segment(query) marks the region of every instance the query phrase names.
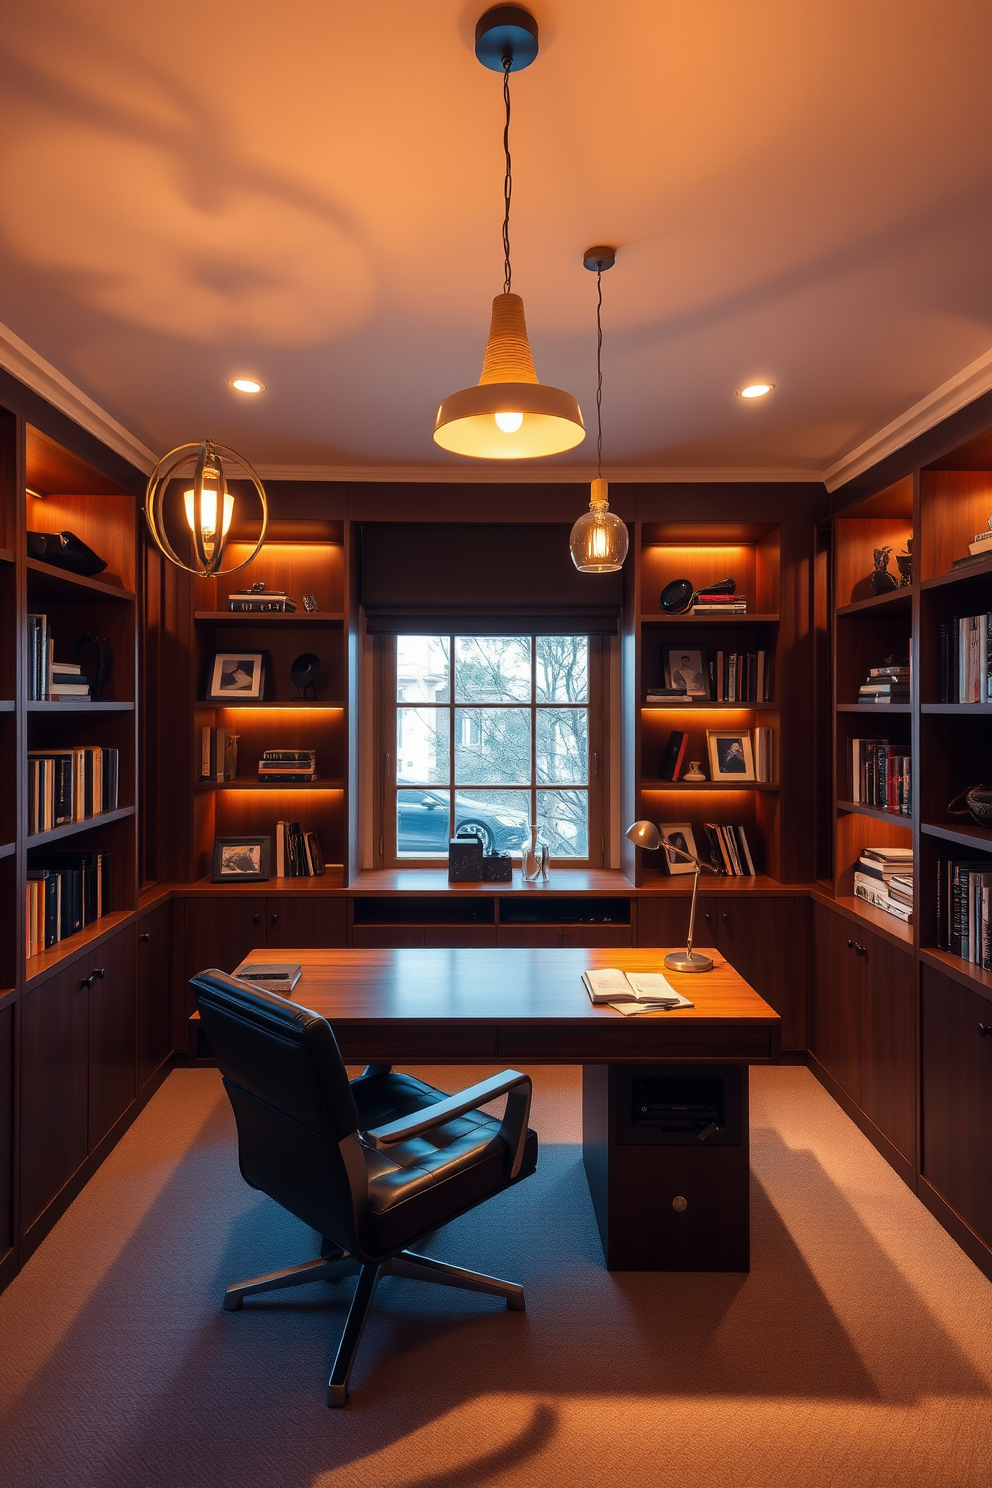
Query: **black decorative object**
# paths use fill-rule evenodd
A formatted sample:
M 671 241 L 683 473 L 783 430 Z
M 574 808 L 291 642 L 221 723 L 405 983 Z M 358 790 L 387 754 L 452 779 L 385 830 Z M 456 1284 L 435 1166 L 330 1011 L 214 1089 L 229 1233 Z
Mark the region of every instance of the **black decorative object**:
M 992 785 L 981 784 L 973 786 L 962 792 L 951 801 L 947 808 L 948 816 L 958 818 L 970 817 L 973 822 L 983 828 L 992 827 Z
M 312 692 L 312 700 L 317 701 L 316 680 L 321 664 L 320 658 L 315 653 L 303 653 L 294 660 L 291 669 L 291 680 L 298 690 L 297 701 L 306 700 L 308 692 Z
M 688 610 L 699 593 L 710 595 L 734 594 L 736 590 L 736 581 L 729 577 L 723 580 L 703 586 L 698 591 L 689 579 L 677 579 L 666 585 L 661 594 L 659 604 L 661 610 L 669 614 L 681 614 Z
M 492 853 L 483 855 L 481 875 L 483 882 L 512 882 L 512 860 L 509 854 Z
M 875 595 L 880 595 L 891 592 L 899 587 L 899 582 L 888 568 L 888 560 L 893 550 L 891 546 L 873 549 L 874 570 L 871 575 L 871 586 Z
M 27 549 L 28 557 L 82 576 L 93 576 L 106 569 L 107 563 L 75 535 L 67 531 L 55 534 L 28 531 L 27 536 Z
M 90 696 L 93 701 L 106 701 L 102 690 L 112 671 L 113 665 L 113 655 L 110 645 L 106 639 L 94 633 L 86 633 L 77 640 L 75 650 L 76 660 L 80 665 L 90 690 Z
M 449 841 L 448 866 L 448 881 L 454 883 L 475 883 L 481 881 L 483 876 L 483 848 L 481 839 L 473 833 L 465 835 L 457 835 Z
M 304 608 L 307 613 L 313 613 L 317 612 L 319 607 L 316 597 L 311 591 L 303 595 L 303 602 Z
M 913 538 L 907 540 L 905 553 L 897 554 L 896 560 L 900 575 L 899 588 L 909 587 L 912 583 L 912 560 Z

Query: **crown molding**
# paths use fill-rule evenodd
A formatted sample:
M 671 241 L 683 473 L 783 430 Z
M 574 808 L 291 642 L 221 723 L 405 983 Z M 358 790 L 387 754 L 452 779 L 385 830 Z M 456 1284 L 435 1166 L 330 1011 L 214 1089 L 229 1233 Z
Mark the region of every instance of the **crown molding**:
M 480 465 L 471 462 L 456 466 L 438 463 L 347 466 L 257 465 L 257 472 L 263 480 L 296 481 L 457 484 L 505 483 L 513 481 L 529 484 L 586 484 L 596 477 L 597 471 L 594 465 L 543 467 L 523 461 Z M 723 467 L 704 468 L 604 466 L 603 473 L 607 480 L 617 483 L 653 484 L 658 483 L 820 483 L 823 477 L 818 470 L 781 468 Z
M 822 479 L 830 493 L 864 472 L 961 409 L 992 388 L 992 349 L 923 398 L 823 472 Z
M 0 323 L 0 366 L 123 458 L 147 475 L 153 469 L 157 457 L 144 444 L 6 326 Z

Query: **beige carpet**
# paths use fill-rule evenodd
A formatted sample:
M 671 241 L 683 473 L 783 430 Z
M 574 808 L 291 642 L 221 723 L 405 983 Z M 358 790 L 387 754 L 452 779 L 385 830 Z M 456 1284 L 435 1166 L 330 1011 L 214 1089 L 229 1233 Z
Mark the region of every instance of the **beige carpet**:
M 992 1289 L 803 1068 L 752 1072 L 753 1269 L 749 1276 L 609 1274 L 604 1269 L 579 1153 L 578 1071 L 537 1069 L 534 1123 L 543 1141 L 538 1175 L 441 1234 L 434 1253 L 520 1280 L 527 1286 L 528 1312 L 508 1313 L 486 1299 L 390 1278 L 380 1288 L 345 1411 L 327 1411 L 322 1393 L 352 1286 L 315 1287 L 247 1304 L 239 1315 L 219 1310 L 224 1283 L 312 1255 L 311 1233 L 245 1186 L 237 1175 L 232 1118 L 215 1072 L 177 1070 L 0 1302 L 0 1479 L 6 1488 L 234 1488 L 523 1488 L 530 1485 L 731 1488 L 939 1485 L 988 1488 L 992 1480 Z M 427 1071 L 425 1077 L 452 1090 L 482 1070 Z

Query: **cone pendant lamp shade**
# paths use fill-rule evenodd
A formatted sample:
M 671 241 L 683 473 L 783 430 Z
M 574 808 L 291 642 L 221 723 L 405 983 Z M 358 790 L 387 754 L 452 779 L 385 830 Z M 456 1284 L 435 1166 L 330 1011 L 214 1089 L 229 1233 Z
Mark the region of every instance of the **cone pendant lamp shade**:
M 538 383 L 527 333 L 522 299 L 514 293 L 503 293 L 494 298 L 490 333 L 479 384 L 453 394 L 440 403 L 433 438 L 442 447 L 458 455 L 490 459 L 517 459 L 547 456 L 573 448 L 586 437 L 582 416 L 576 400 L 567 392 Z

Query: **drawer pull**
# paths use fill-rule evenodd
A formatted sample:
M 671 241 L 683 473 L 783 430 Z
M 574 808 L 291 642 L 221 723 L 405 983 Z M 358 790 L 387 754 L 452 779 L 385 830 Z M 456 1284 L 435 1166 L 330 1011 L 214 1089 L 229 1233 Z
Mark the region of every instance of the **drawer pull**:
M 91 989 L 96 979 L 102 980 L 105 975 L 105 968 L 104 967 L 94 968 L 89 977 L 81 979 L 80 989 Z
M 141 942 L 146 943 L 150 941 L 151 937 L 149 932 L 144 932 L 139 935 L 139 939 Z
M 253 921 L 256 925 L 260 923 L 261 917 L 261 913 L 257 912 L 253 914 Z
M 729 917 L 727 913 L 722 913 L 722 920 L 725 925 L 729 925 Z
M 978 1032 L 980 1037 L 987 1037 L 992 1035 L 992 1025 L 979 1022 L 978 1025 Z

